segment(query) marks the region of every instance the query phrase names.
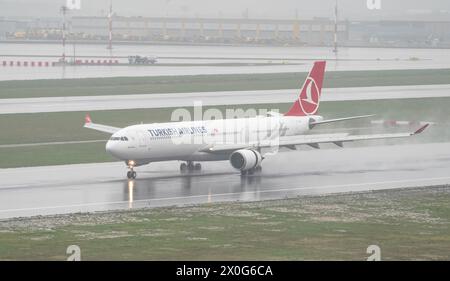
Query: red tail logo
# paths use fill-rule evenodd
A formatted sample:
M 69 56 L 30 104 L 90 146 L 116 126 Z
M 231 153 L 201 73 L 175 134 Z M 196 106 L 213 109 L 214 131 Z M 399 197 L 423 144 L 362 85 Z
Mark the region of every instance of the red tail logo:
M 85 119 L 85 123 L 87 124 L 92 123 L 92 122 L 91 118 L 89 114 L 86 114 Z
M 284 116 L 306 116 L 315 114 L 318 110 L 320 101 L 320 97 L 323 83 L 326 61 L 319 61 L 314 63 L 314 65 L 311 71 L 305 81 L 301 90 L 298 100 L 296 100 L 290 109 Z

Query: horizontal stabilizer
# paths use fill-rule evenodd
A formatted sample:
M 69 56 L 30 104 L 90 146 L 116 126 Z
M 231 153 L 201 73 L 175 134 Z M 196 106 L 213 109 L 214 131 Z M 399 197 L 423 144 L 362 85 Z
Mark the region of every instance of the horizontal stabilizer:
M 310 126 L 313 126 L 321 124 L 325 124 L 329 123 L 340 122 L 345 121 L 358 119 L 369 118 L 374 116 L 376 115 L 364 115 L 360 116 L 356 116 L 341 118 L 336 119 L 332 119 L 317 121 L 310 122 Z

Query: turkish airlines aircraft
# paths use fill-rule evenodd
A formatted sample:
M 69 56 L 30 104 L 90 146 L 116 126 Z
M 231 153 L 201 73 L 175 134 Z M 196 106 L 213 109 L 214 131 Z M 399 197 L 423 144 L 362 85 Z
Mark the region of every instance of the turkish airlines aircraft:
M 261 164 L 264 158 L 278 151 L 278 148 L 288 148 L 295 151 L 297 145 L 308 145 L 318 149 L 321 143 L 332 143 L 342 147 L 344 142 L 409 137 L 423 132 L 430 124 L 426 124 L 414 132 L 387 134 L 351 135 L 347 133 L 335 134 L 314 134 L 305 135 L 305 133 L 322 124 L 371 117 L 372 115 L 357 116 L 335 119 L 324 120 L 322 116 L 316 115 L 319 106 L 326 61 L 317 61 L 305 81 L 298 98 L 293 104 L 288 112 L 284 114 L 270 112 L 265 116 L 258 116 L 250 118 L 227 119 L 145 124 L 131 126 L 124 128 L 119 128 L 93 123 L 87 114 L 84 127 L 112 134 L 106 145 L 106 150 L 116 158 L 124 161 L 128 167 L 127 177 L 131 179 L 136 178 L 135 167 L 148 164 L 152 162 L 178 160 L 183 162 L 180 166 L 181 173 L 201 169 L 201 164 L 194 162 L 228 160 L 235 169 L 240 170 L 242 175 L 252 174 L 261 171 Z

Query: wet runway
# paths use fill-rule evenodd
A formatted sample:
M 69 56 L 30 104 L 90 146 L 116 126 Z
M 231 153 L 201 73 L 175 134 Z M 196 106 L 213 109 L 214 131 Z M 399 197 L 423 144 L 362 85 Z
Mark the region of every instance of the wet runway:
M 106 49 L 104 44 L 76 44 L 76 55 L 80 57 L 86 56 L 99 57 L 105 57 L 116 56 L 126 58 L 131 55 L 137 55 L 162 58 L 191 58 L 195 59 L 199 58 L 218 59 L 273 59 L 271 60 L 280 59 L 285 60 L 292 59 L 315 60 L 322 58 L 325 59 L 336 59 L 336 54 L 333 52 L 331 47 L 265 46 L 250 46 L 186 45 L 147 45 L 137 44 L 115 45 L 112 51 Z M 433 60 L 437 63 L 444 63 L 438 59 L 449 61 L 449 50 L 443 49 L 432 49 L 384 48 L 372 48 L 340 47 L 338 58 L 342 59 L 365 60 L 375 60 L 379 59 L 396 60 L 404 60 L 412 57 L 423 59 Z M 0 45 L 0 55 L 26 55 L 53 56 L 61 53 L 61 47 L 60 42 L 46 44 L 3 42 Z M 67 49 L 67 55 L 69 58 L 73 56 L 73 49 Z
M 0 114 L 25 113 L 50 112 L 83 111 L 125 109 L 181 107 L 192 107 L 196 101 L 201 102 L 203 106 L 253 104 L 289 103 L 296 99 L 298 94 L 298 89 L 282 90 L 244 91 L 210 92 L 159 94 L 127 95 L 99 96 L 58 97 L 40 98 L 2 99 L 0 105 Z M 324 89 L 321 101 L 338 101 L 361 100 L 390 99 L 417 98 L 444 97 L 450 97 L 450 85 L 424 85 L 422 86 L 367 87 L 349 88 L 332 88 Z
M 189 175 L 180 175 L 178 171 L 179 162 L 154 163 L 137 169 L 138 179 L 130 182 L 125 177 L 126 170 L 124 163 L 89 164 L 27 168 L 0 169 L 0 218 L 51 214 L 180 205 L 228 201 L 253 201 L 332 193 L 450 184 L 450 143 L 437 143 L 435 144 L 423 144 L 314 150 L 306 148 L 299 151 L 288 153 L 279 153 L 266 159 L 263 164 L 263 174 L 246 177 L 242 177 L 225 162 L 204 163 L 202 172 Z

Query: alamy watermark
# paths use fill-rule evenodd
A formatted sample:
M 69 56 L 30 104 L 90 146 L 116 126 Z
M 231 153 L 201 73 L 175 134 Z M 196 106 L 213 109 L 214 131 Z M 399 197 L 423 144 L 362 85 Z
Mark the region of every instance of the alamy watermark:
M 67 260 L 68 261 L 81 261 L 81 248 L 77 245 L 69 245 L 66 250 L 66 254 L 68 255 Z M 365 259 L 368 261 L 381 261 L 381 248 L 377 245 L 369 245 L 366 250 L 366 253 L 370 255 Z
M 66 254 L 70 256 L 67 257 L 67 261 L 81 261 L 81 250 L 79 246 L 77 245 L 69 245 L 66 250 Z
M 366 253 L 370 255 L 369 257 L 368 255 L 367 261 L 381 261 L 381 248 L 377 245 L 371 245 L 367 247 Z
M 381 0 L 367 0 L 367 8 L 370 10 L 381 10 Z
M 260 144 L 264 141 L 265 147 L 273 148 L 273 152 L 277 152 L 280 143 L 279 138 L 287 133 L 287 126 L 283 123 L 278 109 L 259 109 L 251 108 L 247 109 L 237 108 L 221 110 L 217 108 L 209 108 L 204 110 L 202 102 L 196 101 L 192 111 L 185 108 L 179 108 L 174 110 L 171 115 L 171 122 L 193 122 L 184 128 L 181 124 L 176 127 L 160 128 L 156 128 L 149 131 L 152 137 L 159 138 L 170 137 L 174 144 L 224 144 L 228 145 L 241 144 Z M 271 118 L 265 118 L 270 115 Z M 199 121 L 197 124 L 193 121 Z

